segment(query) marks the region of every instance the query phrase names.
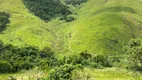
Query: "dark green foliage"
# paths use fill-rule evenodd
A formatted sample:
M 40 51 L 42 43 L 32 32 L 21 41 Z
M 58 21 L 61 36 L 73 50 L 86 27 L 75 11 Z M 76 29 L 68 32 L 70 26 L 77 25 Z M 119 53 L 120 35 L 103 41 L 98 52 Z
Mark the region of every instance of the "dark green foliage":
M 6 30 L 6 27 L 7 23 L 11 22 L 9 20 L 10 15 L 9 14 L 4 12 L 0 12 L 0 32 L 4 30 L 5 28 Z
M 0 40 L 0 73 L 12 72 L 16 72 L 22 69 L 24 69 L 28 70 L 36 66 L 40 66 L 39 60 L 40 61 L 45 60 L 49 58 L 51 58 L 51 55 L 52 57 L 54 53 L 48 48 L 44 48 L 43 50 L 40 50 L 34 47 L 32 47 L 30 46 L 21 48 L 15 47 L 11 45 L 4 45 Z M 52 64 L 54 63 L 48 62 Z
M 111 62 L 110 57 L 109 57 L 106 55 L 98 55 L 92 59 L 94 60 L 92 61 L 96 61 L 95 62 L 100 64 L 101 65 L 105 67 L 112 67 L 112 66 Z
M 73 6 L 80 5 L 82 3 L 84 3 L 88 1 L 86 0 L 66 0 L 66 4 L 70 4 L 75 5 Z
M 108 59 L 110 58 L 106 55 L 94 55 L 90 54 L 87 52 L 84 52 L 80 53 L 80 55 L 79 59 L 82 59 L 80 60 L 82 65 L 87 66 L 92 66 L 93 68 L 93 66 L 97 68 L 106 67 L 112 67 L 111 59 Z
M 60 20 L 63 20 L 67 22 L 70 22 L 75 20 L 74 17 L 70 16 L 62 16 L 64 17 L 60 18 Z
M 98 68 L 107 67 L 111 67 L 112 65 L 110 61 L 111 61 L 108 56 L 103 55 L 99 55 L 95 56 L 87 52 L 88 51 L 82 52 L 78 55 L 69 56 L 65 56 L 62 58 L 60 58 L 53 53 L 50 49 L 51 48 L 45 47 L 44 49 L 40 50 L 35 47 L 33 47 L 29 46 L 20 48 L 12 46 L 13 45 L 4 45 L 3 42 L 0 41 L 0 73 L 12 72 L 16 72 L 20 70 L 24 69 L 28 70 L 36 66 L 37 66 L 41 69 L 53 68 L 56 67 L 61 66 L 65 64 L 77 65 L 80 64 L 83 66 L 93 67 Z
M 128 67 L 135 70 L 142 71 L 142 44 L 140 40 L 141 39 L 131 39 L 128 44 L 129 45 L 125 45 L 123 49 L 128 55 L 128 63 L 129 61 Z
M 57 67 L 52 70 L 51 71 L 49 74 L 49 80 L 72 80 L 72 72 L 75 70 L 80 70 L 84 68 L 80 66 L 82 65 L 77 65 L 65 64 L 65 65 L 58 67 Z M 45 80 L 47 80 L 46 78 Z
M 7 61 L 2 61 L 1 59 L 0 64 L 0 73 L 9 72 L 12 70 L 12 65 Z
M 71 12 L 66 8 L 68 7 L 64 5 L 59 1 L 61 0 L 41 0 L 43 1 L 39 0 L 23 0 L 24 3 L 29 10 L 35 15 L 46 21 L 47 21 L 53 18 L 58 16 L 71 14 Z
M 77 77 L 81 78 L 79 76 L 83 72 L 82 71 L 78 71 L 78 69 L 83 69 L 85 67 L 101 68 L 106 67 L 112 67 L 112 63 L 116 61 L 116 60 L 112 58 L 107 55 L 95 55 L 91 54 L 86 51 L 84 52 L 79 53 L 81 54 L 69 56 L 64 56 L 63 58 L 57 59 L 57 57 L 53 57 L 55 58 L 52 60 L 56 60 L 54 61 L 47 61 L 47 63 L 53 64 L 53 63 L 55 64 L 51 66 L 54 68 L 54 69 L 50 71 L 48 78 L 43 79 L 45 80 L 72 80 L 76 79 L 75 80 L 79 78 Z M 85 75 L 80 79 L 84 79 L 86 77 Z M 51 59 L 53 58 L 49 58 Z M 77 68 L 77 72 L 76 70 Z
M 98 68 L 107 67 L 111 67 L 114 65 L 112 63 L 116 62 L 116 59 L 115 61 L 113 57 L 110 57 L 106 55 L 93 55 L 89 53 L 86 51 L 84 52 L 82 52 L 78 55 L 69 56 L 65 56 L 63 59 L 63 64 L 71 64 L 75 65 L 80 64 L 84 66 L 88 66 Z

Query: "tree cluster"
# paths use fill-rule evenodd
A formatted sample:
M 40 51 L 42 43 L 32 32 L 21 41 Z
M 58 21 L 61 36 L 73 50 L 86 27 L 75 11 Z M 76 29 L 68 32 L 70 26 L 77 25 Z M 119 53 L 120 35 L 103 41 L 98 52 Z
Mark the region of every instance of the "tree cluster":
M 123 50 L 127 53 L 128 57 L 127 59 L 129 64 L 128 63 L 128 68 L 133 69 L 138 71 L 142 71 L 142 43 L 140 39 L 130 39 L 130 40 L 127 45 L 124 46 Z
M 43 1 L 39 0 L 23 0 L 23 2 L 30 11 L 35 15 L 46 21 L 47 21 L 53 18 L 58 17 L 62 15 L 66 15 L 65 16 L 69 14 L 70 14 L 72 13 L 68 10 L 67 6 L 63 5 L 60 1 L 61 0 L 41 0 Z
M 107 67 L 111 67 L 114 65 L 112 63 L 116 61 L 115 59 L 109 56 L 105 55 L 94 55 L 89 53 L 85 51 L 86 52 L 82 52 L 78 55 L 69 56 L 65 56 L 62 61 L 63 61 L 64 64 L 71 64 L 75 65 L 80 64 L 85 67 L 88 66 L 88 67 L 99 68 Z
M 4 46 L 3 42 L 0 41 L 0 73 L 3 73 L 16 72 L 21 70 L 24 69 L 28 70 L 36 66 L 40 66 L 40 65 L 39 61 L 45 58 L 50 58 L 54 53 L 48 48 L 46 48 L 42 50 L 40 50 L 34 47 L 29 46 L 20 48 L 16 47 L 13 46 L 9 44 L 5 45 Z
M 19 48 L 11 45 L 9 44 L 2 44 L 4 43 L 0 41 L 0 73 L 3 73 L 16 72 L 21 70 L 24 69 L 28 70 L 37 66 L 40 68 L 38 69 L 44 69 L 53 68 L 65 65 L 65 64 L 76 65 L 80 64 L 81 65 L 84 67 L 89 67 L 98 68 L 109 67 L 113 66 L 112 63 L 115 62 L 115 59 L 105 55 L 95 55 L 91 54 L 86 51 L 81 53 L 77 55 L 63 56 L 62 58 L 54 54 L 55 53 L 51 51 L 50 48 L 46 47 L 44 49 L 40 50 L 35 47 L 30 46 L 24 47 Z
M 79 71 L 78 72 L 84 69 L 83 68 L 81 65 L 77 65 L 65 64 L 65 65 L 57 67 L 51 70 L 48 77 L 43 80 L 75 80 L 75 78 L 73 77 L 75 73 L 75 71 Z M 77 76 L 76 74 L 75 76 Z M 79 77 L 79 74 L 78 75 Z

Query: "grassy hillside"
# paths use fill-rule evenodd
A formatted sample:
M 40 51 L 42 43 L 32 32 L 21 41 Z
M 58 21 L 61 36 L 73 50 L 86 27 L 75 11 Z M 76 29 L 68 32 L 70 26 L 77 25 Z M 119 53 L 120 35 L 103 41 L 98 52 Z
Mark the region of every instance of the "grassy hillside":
M 67 23 L 58 19 L 55 19 L 47 23 L 46 23 L 28 11 L 28 10 L 24 5 L 21 0 L 1 0 L 0 3 L 0 10 L 3 11 L 9 12 L 11 15 L 9 27 L 1 34 L 0 35 L 1 40 L 5 43 L 9 43 L 13 44 L 17 46 L 32 45 L 42 48 L 45 46 L 48 46 L 52 48 L 56 51 L 67 52 L 77 52 L 77 53 L 82 51 L 87 50 L 92 53 L 120 53 L 121 51 L 122 45 L 126 43 L 131 37 L 142 37 L 141 32 L 142 26 L 141 5 L 142 1 L 140 0 L 108 0 L 90 0 L 86 3 L 84 3 L 80 6 L 76 8 L 72 6 L 70 9 L 74 14 L 72 14 L 76 19 L 75 21 Z
M 7 26 L 7 29 L 1 34 L 0 35 L 0 39 L 6 43 L 10 43 L 17 46 L 31 45 L 38 46 L 41 48 L 44 46 L 50 46 L 52 42 L 53 38 L 51 34 L 45 29 L 43 28 L 46 28 L 46 23 L 40 19 L 36 17 L 27 10 L 21 0 L 10 0 L 12 1 L 6 0 L 1 0 L 0 3 L 1 7 L 0 5 L 0 11 L 5 11 L 11 14 L 10 23 L 8 28 Z
M 71 58 L 70 55 L 77 55 L 76 53 L 79 53 L 83 51 L 92 54 L 93 56 L 97 56 L 93 54 L 112 54 L 116 53 L 120 54 L 124 52 L 122 52 L 122 46 L 128 43 L 129 39 L 138 37 L 142 39 L 142 8 L 141 10 L 142 4 L 142 0 L 90 0 L 80 5 L 74 5 L 68 4 L 70 10 L 73 14 L 67 15 L 74 18 L 75 20 L 70 22 L 62 21 L 61 17 L 53 18 L 51 21 L 47 22 L 44 21 L 30 12 L 30 10 L 23 4 L 22 0 L 0 0 L 0 12 L 5 12 L 10 14 L 10 22 L 4 31 L 0 34 L 0 38 L 5 44 L 9 43 L 15 46 L 21 47 L 29 45 L 35 46 L 41 49 L 47 46 L 51 48 L 53 52 L 60 53 L 65 53 L 63 54 L 55 55 L 51 63 L 55 63 L 60 64 L 56 61 L 62 62 L 63 59 L 66 65 Z M 141 80 L 142 78 L 141 73 L 137 72 L 132 72 L 129 70 L 123 69 L 121 68 L 126 68 L 127 62 L 126 58 L 127 58 L 126 54 L 123 55 L 123 60 L 119 59 L 118 63 L 114 63 L 112 68 L 94 69 L 90 68 L 90 65 L 84 68 L 85 74 L 89 74 L 92 80 L 96 79 L 99 80 Z M 28 79 L 27 74 L 35 75 L 41 72 L 32 72 L 32 69 L 31 72 L 17 73 L 14 74 L 19 79 L 22 75 L 25 80 Z M 0 76 L 0 80 L 4 79 L 13 74 L 2 74 Z M 83 64 L 83 60 L 80 57 L 75 58 L 74 56 L 72 57 L 76 60 L 78 58 Z M 117 60 L 121 55 L 113 57 Z M 61 0 L 63 4 L 67 0 Z M 5 51 L 4 55 L 9 52 Z M 88 60 L 95 62 L 89 58 Z M 46 61 L 43 65 L 47 65 Z M 49 58 L 44 60 L 47 60 L 51 58 Z M 85 62 L 88 63 L 92 62 Z M 101 60 L 104 61 L 106 60 Z
M 121 53 L 121 49 L 124 44 L 132 37 L 141 37 L 141 27 L 142 29 L 141 22 L 141 15 L 140 15 L 142 10 L 140 9 L 141 3 L 141 1 L 139 0 L 135 1 L 131 0 L 89 0 L 88 2 L 80 6 L 78 9 L 74 9 L 74 16 L 78 19 L 73 22 L 60 24 L 59 21 L 51 22 L 51 28 L 54 29 L 59 25 L 60 27 L 60 29 L 58 29 L 57 36 L 62 37 L 63 37 L 63 40 L 60 40 L 64 43 L 63 47 L 66 51 L 66 49 L 72 52 L 78 52 L 86 50 L 93 53 Z M 55 23 L 57 23 L 59 23 L 56 26 Z

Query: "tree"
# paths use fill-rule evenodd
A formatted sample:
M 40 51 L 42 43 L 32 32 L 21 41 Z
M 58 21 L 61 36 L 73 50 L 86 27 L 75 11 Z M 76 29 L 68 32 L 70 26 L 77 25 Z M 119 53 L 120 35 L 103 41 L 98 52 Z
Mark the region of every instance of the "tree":
M 11 72 L 12 68 L 11 64 L 7 61 L 2 61 L 1 59 L 0 64 L 0 73 L 2 73 Z
M 10 15 L 8 13 L 4 12 L 0 12 L 0 32 L 4 30 L 5 29 L 7 24 L 10 22 L 9 19 Z
M 141 40 L 137 38 L 138 39 L 130 39 L 129 43 L 127 43 L 129 44 L 123 47 L 125 48 L 123 48 L 125 52 L 129 55 L 128 58 L 129 64 L 129 68 L 131 68 L 135 70 L 142 71 L 142 45 Z

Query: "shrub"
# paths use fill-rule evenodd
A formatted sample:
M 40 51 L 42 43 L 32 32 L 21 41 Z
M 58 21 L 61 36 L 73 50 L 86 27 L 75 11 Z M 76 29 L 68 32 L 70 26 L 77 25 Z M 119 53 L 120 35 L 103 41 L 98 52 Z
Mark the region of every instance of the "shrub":
M 140 39 L 131 39 L 128 44 L 129 45 L 125 45 L 123 49 L 128 55 L 128 63 L 129 61 L 128 67 L 135 70 L 142 71 L 142 45 Z
M 74 66 L 70 64 L 65 64 L 65 65 L 58 67 L 57 67 L 54 69 L 50 71 L 49 75 L 49 79 L 49 80 L 72 80 L 72 72 L 75 70 L 79 70 L 83 69 L 79 66 Z M 48 78 L 46 79 L 44 80 L 47 80 Z
M 112 65 L 110 61 L 108 56 L 106 55 L 98 55 L 94 57 L 94 62 L 98 63 L 103 66 L 106 67 L 112 67 Z
M 60 20 L 65 20 L 66 22 L 70 22 L 75 20 L 74 17 L 70 16 L 62 16 L 64 17 L 60 18 Z
M 10 63 L 7 61 L 2 61 L 1 59 L 0 64 L 0 73 L 4 73 L 11 72 L 12 71 L 12 67 Z
M 4 12 L 0 12 L 0 32 L 2 32 L 5 28 L 6 30 L 6 25 L 10 22 L 9 19 L 10 15 L 8 13 Z
M 57 60 L 54 56 L 53 54 L 54 54 L 49 48 L 45 48 L 42 50 L 40 50 L 35 47 L 33 47 L 29 46 L 20 48 L 12 46 L 13 45 L 6 44 L 2 44 L 4 43 L 0 41 L 0 61 L 1 59 L 0 66 L 0 71 L 1 73 L 10 72 L 16 72 L 22 69 L 24 69 L 28 70 L 34 67 L 39 66 L 43 66 L 47 65 L 45 66 L 50 67 L 57 66 L 58 61 Z M 42 63 L 42 65 L 39 64 L 41 64 L 40 60 L 41 61 L 45 63 Z M 44 68 L 46 67 L 42 67 L 42 69 Z

